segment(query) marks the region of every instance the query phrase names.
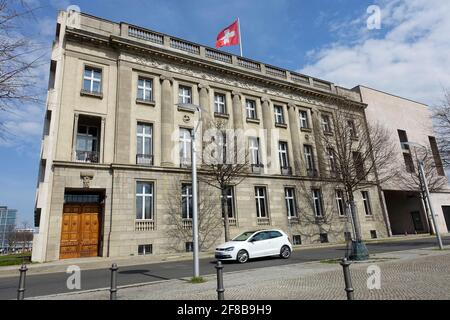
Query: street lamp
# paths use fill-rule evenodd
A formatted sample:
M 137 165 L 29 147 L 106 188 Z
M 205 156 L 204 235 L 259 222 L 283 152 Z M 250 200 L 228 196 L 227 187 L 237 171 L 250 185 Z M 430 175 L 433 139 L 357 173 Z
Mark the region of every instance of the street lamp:
M 419 172 L 419 177 L 424 187 L 428 204 L 430 211 L 434 228 L 436 235 L 440 251 L 441 250 L 443 250 L 443 245 L 438 225 L 436 221 L 435 215 L 430 196 L 430 194 L 428 186 L 428 182 L 425 175 L 424 167 L 424 163 L 423 159 L 419 160 L 416 154 L 416 158 L 418 162 Z M 424 146 L 418 143 L 411 142 L 407 142 L 403 144 L 406 145 L 421 148 L 425 150 L 425 155 L 424 159 L 426 158 L 428 153 L 428 149 Z
M 195 129 L 191 131 L 191 163 L 192 175 L 193 209 L 192 220 L 193 242 L 193 260 L 194 278 L 198 278 L 200 276 L 199 265 L 198 225 L 198 210 L 197 177 L 196 154 L 196 134 L 202 120 L 202 111 L 207 112 L 201 106 L 189 103 L 181 103 L 176 105 L 177 106 L 194 111 L 198 111 L 199 115 L 199 119 Z

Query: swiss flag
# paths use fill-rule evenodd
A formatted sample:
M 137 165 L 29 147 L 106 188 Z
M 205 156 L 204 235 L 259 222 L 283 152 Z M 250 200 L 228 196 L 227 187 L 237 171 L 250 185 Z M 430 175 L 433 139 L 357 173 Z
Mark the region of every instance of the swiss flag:
M 221 31 L 218 35 L 216 41 L 216 48 L 219 48 L 225 46 L 230 46 L 237 45 L 240 43 L 239 34 L 239 29 L 238 20 L 235 21 L 235 22 L 226 28 Z

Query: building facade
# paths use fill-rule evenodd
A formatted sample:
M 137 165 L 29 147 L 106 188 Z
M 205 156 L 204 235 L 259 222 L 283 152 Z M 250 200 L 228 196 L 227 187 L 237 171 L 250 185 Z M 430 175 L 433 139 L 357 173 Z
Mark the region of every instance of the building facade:
M 424 160 L 425 173 L 431 192 L 431 201 L 440 233 L 450 232 L 450 190 L 445 172 L 440 157 L 433 128 L 431 113 L 427 105 L 396 96 L 367 87 L 360 86 L 355 88 L 361 95 L 363 102 L 367 103 L 366 114 L 368 123 L 381 123 L 388 131 L 395 149 L 395 156 L 397 160 L 392 163 L 390 170 L 399 172 L 401 179 L 392 179 L 381 184 L 383 199 L 386 205 L 389 218 L 389 228 L 393 235 L 407 234 L 426 233 L 434 230 L 432 222 L 420 195 L 420 185 L 416 175 L 418 171 L 418 160 Z
M 201 131 L 205 132 L 207 123 L 219 119 L 231 130 L 240 130 L 245 133 L 245 147 L 251 160 L 251 172 L 243 182 L 229 188 L 227 199 L 232 237 L 243 231 L 272 227 L 280 228 L 287 232 L 295 244 L 343 241 L 349 231 L 349 223 L 343 207 L 343 194 L 333 177 L 325 149 L 321 150 L 316 142 L 322 129 L 332 132 L 332 118 L 338 105 L 349 105 L 359 119 L 363 119 L 365 106 L 357 92 L 336 86 L 329 82 L 268 65 L 125 23 L 117 23 L 82 14 L 73 19 L 64 11 L 58 16 L 55 40 L 53 46 L 35 217 L 39 232 L 34 236 L 33 261 L 42 261 L 91 256 L 123 256 L 191 250 L 189 239 L 178 239 L 176 234 L 190 233 L 192 212 L 189 162 L 191 149 L 190 134 L 198 120 L 198 115 L 181 105 L 188 103 L 199 104 L 206 110 Z M 370 181 L 355 196 L 363 238 L 386 237 L 387 231 L 377 185 Z M 203 246 L 205 250 L 224 240 L 221 230 Z M 209 190 L 214 203 L 220 203 L 220 191 Z M 173 219 L 174 211 L 182 225 L 179 233 Z M 197 150 L 202 150 L 202 142 L 199 138 Z
M 9 209 L 5 206 L 0 206 L 0 248 L 1 252 L 11 249 L 9 247 L 10 243 L 8 239 L 9 234 L 15 230 L 17 214 L 17 210 L 13 209 Z

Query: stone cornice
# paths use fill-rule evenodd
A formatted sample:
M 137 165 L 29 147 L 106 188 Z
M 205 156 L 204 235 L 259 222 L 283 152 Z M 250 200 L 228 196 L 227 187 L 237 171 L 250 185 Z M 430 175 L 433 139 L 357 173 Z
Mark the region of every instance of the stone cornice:
M 155 64 L 158 58 L 163 58 L 173 61 L 186 68 L 187 64 L 193 67 L 190 71 L 195 72 L 194 68 L 202 70 L 197 73 L 207 73 L 214 71 L 224 76 L 237 78 L 236 83 L 244 83 L 240 87 L 244 89 L 250 89 L 256 87 L 250 83 L 246 84 L 249 81 L 260 84 L 263 92 L 267 91 L 267 94 L 277 93 L 280 89 L 285 92 L 281 97 L 287 99 L 295 99 L 290 97 L 289 92 L 293 92 L 297 95 L 297 99 L 310 97 L 311 101 L 302 101 L 316 104 L 314 100 L 319 101 L 324 105 L 337 102 L 365 108 L 366 104 L 356 101 L 350 99 L 332 92 L 321 91 L 312 87 L 303 86 L 281 79 L 237 68 L 233 65 L 225 65 L 199 57 L 186 54 L 163 47 L 155 46 L 115 35 L 111 35 L 107 41 L 107 37 L 83 30 L 76 29 L 67 29 L 67 36 L 76 40 L 84 40 L 99 45 L 104 45 L 118 49 L 133 52 L 141 56 L 146 55 L 142 60 L 149 60 L 150 64 Z M 135 63 L 141 63 L 145 65 L 142 61 L 135 61 Z M 167 70 L 167 65 L 162 69 Z M 232 80 L 230 85 L 233 85 Z

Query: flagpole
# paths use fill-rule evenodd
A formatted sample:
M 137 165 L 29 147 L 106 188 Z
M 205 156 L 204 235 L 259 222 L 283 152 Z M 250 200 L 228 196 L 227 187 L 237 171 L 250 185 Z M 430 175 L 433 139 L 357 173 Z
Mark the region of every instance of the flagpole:
M 240 53 L 241 57 L 243 57 L 242 42 L 241 31 L 240 24 L 240 20 L 238 16 L 238 25 L 239 39 Z

